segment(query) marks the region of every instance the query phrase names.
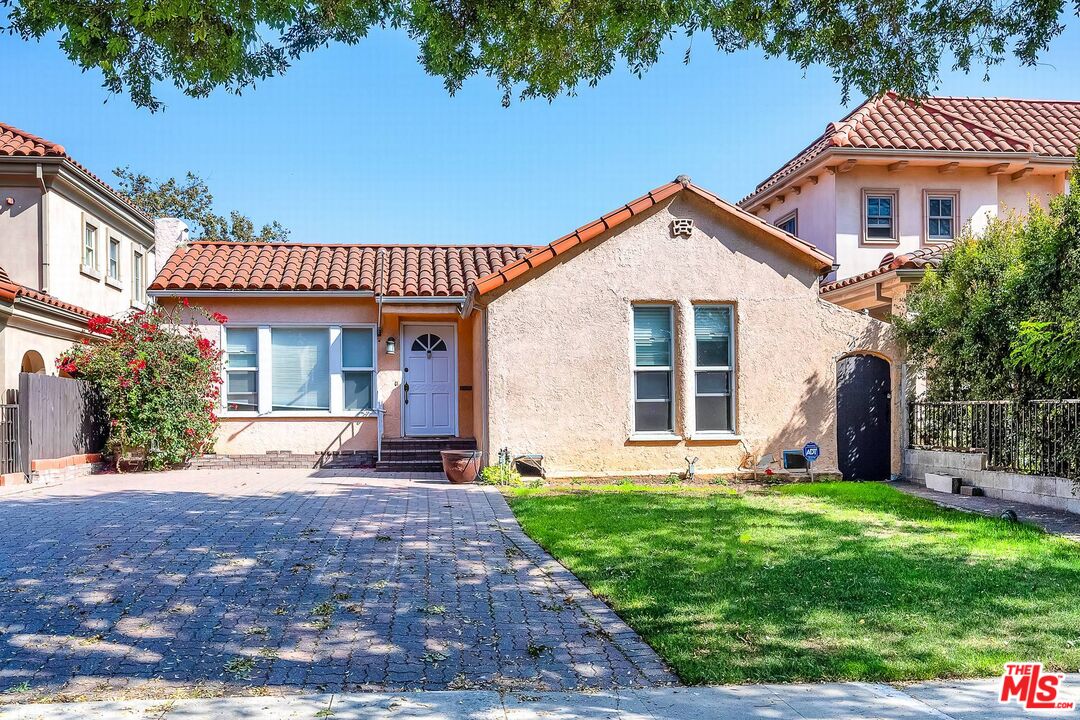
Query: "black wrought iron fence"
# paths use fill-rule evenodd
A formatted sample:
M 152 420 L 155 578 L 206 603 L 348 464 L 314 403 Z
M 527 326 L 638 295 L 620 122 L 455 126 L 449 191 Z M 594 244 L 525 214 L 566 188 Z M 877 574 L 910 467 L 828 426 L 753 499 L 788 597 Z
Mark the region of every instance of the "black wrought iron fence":
M 1031 474 L 1074 478 L 1080 475 L 1080 399 L 1028 401 L 912 402 L 909 408 L 909 443 L 912 448 L 965 452 L 985 452 L 989 468 Z
M 19 463 L 19 405 L 15 404 L 0 404 L 0 473 L 12 473 L 21 469 Z

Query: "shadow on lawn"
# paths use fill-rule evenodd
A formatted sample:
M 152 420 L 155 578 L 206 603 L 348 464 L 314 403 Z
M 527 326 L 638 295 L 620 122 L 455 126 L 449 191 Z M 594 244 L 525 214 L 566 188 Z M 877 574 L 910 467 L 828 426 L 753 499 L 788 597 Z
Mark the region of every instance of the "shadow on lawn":
M 685 681 L 694 683 L 842 679 L 896 680 L 965 675 L 996 675 L 1006 660 L 1041 659 L 1057 669 L 1075 671 L 1080 663 L 1080 609 L 1073 594 L 1080 581 L 1080 559 L 1070 545 L 1033 529 L 939 509 L 886 487 L 850 486 L 806 486 L 807 500 L 796 487 L 779 494 L 747 498 L 626 493 L 519 499 L 511 503 L 527 531 L 617 609 L 664 656 Z M 806 504 L 819 498 L 825 506 Z

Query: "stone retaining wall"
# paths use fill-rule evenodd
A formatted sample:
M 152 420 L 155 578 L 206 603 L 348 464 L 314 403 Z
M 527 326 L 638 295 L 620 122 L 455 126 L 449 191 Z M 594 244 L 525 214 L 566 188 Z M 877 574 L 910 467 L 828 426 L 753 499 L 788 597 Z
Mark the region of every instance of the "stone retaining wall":
M 967 483 L 982 489 L 987 497 L 995 498 L 1052 508 L 1080 514 L 1080 496 L 1069 479 L 1029 475 L 986 469 L 986 453 L 967 453 L 912 449 L 903 451 L 903 463 L 904 477 L 912 482 L 925 486 L 925 473 L 943 474 L 961 478 Z

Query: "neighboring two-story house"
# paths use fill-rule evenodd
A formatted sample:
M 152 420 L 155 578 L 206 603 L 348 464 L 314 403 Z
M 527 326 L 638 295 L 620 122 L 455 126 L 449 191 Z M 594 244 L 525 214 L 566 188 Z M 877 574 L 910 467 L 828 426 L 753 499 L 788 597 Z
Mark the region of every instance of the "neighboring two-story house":
M 146 301 L 145 289 L 156 270 L 154 251 L 155 222 L 133 206 L 131 202 L 73 159 L 63 146 L 0 123 L 0 359 L 3 388 L 18 387 L 18 372 L 55 372 L 55 360 L 62 351 L 87 334 L 87 319 L 94 315 L 114 315 Z
M 927 265 L 936 265 L 944 248 L 967 226 L 978 233 L 992 217 L 1013 211 L 1024 212 L 1032 199 L 1044 204 L 1050 196 L 1064 192 L 1080 135 L 1080 102 L 954 97 L 935 97 L 916 104 L 889 93 L 864 103 L 842 120 L 828 125 L 823 133 L 739 203 L 744 209 L 832 255 L 838 264 L 832 282 L 822 286 L 822 297 L 883 319 L 896 311 L 901 296 Z

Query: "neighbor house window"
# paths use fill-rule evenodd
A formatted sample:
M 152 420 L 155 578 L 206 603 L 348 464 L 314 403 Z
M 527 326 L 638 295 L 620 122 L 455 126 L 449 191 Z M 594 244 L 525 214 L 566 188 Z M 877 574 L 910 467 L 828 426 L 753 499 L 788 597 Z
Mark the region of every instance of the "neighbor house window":
M 897 194 L 892 191 L 865 191 L 864 196 L 864 240 L 870 242 L 896 241 L 897 237 Z
M 119 239 L 114 237 L 110 237 L 108 245 L 108 277 L 114 280 L 120 280 L 120 250 L 121 244 Z
M 258 330 L 254 328 L 228 328 L 226 332 L 227 374 L 227 406 L 229 410 L 246 411 L 258 411 Z
M 793 211 L 779 220 L 776 225 L 776 227 L 792 235 L 798 235 L 798 211 Z
M 96 226 L 90 223 L 85 223 L 84 230 L 83 265 L 88 268 L 96 268 L 97 257 L 96 253 L 97 249 L 97 240 L 98 230 Z
M 273 328 L 271 334 L 272 362 L 272 410 L 330 410 L 329 359 L 329 333 L 327 328 Z
M 947 242 L 955 239 L 957 220 L 958 193 L 935 193 L 926 193 L 926 212 L 927 224 L 926 233 L 927 241 L 932 243 Z
M 145 301 L 145 255 L 137 250 L 133 250 L 132 261 L 132 299 L 140 303 Z
M 660 432 L 672 432 L 673 425 L 673 309 L 670 305 L 658 306 L 634 306 L 633 311 L 634 370 L 634 430 L 639 433 Z
M 343 328 L 341 337 L 343 396 L 344 410 L 372 410 L 374 405 L 375 370 L 374 365 L 374 332 L 372 328 Z
M 696 306 L 694 312 L 695 354 L 695 432 L 734 432 L 734 405 L 733 401 L 734 361 L 732 307 L 728 305 Z

